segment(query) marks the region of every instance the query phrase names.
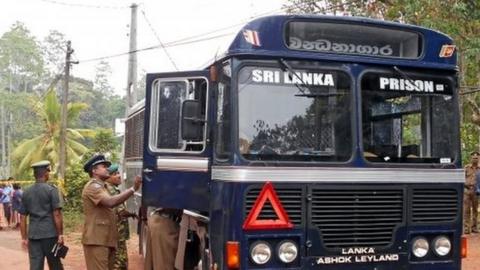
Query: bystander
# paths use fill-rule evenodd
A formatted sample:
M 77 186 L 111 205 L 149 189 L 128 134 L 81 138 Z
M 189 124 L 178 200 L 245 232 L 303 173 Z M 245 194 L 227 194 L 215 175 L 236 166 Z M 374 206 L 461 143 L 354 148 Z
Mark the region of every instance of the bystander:
M 23 194 L 20 184 L 16 183 L 13 184 L 12 203 L 12 209 L 13 213 L 12 218 L 12 224 L 16 227 L 14 228 L 18 228 L 20 224 L 20 215 L 19 211 L 21 207 L 21 202 Z
M 12 209 L 11 198 L 13 190 L 9 181 L 8 180 L 3 189 L 2 202 L 1 200 L 3 207 L 5 220 L 7 227 L 10 227 L 11 223 L 12 213 Z
M 478 198 L 476 192 L 476 177 L 480 170 L 479 163 L 480 153 L 476 151 L 471 153 L 471 162 L 465 166 L 465 174 L 464 197 L 463 207 L 464 211 L 464 233 L 467 234 L 474 233 L 478 233 L 477 221 L 478 217 Z

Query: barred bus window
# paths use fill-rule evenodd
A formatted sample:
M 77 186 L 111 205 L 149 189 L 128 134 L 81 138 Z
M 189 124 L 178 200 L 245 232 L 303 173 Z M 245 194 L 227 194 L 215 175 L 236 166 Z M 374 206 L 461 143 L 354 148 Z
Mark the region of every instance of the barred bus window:
M 185 145 L 184 141 L 180 137 L 180 118 L 182 102 L 186 99 L 187 91 L 187 85 L 185 81 L 172 81 L 170 82 L 161 82 L 158 91 L 158 106 L 157 139 L 156 147 L 160 149 L 183 149 Z
M 138 159 L 142 158 L 143 153 L 144 123 L 144 110 L 139 112 L 128 118 L 125 125 L 126 125 L 125 142 L 126 140 L 125 149 L 125 159 Z
M 200 114 L 194 117 L 199 117 L 202 123 L 206 123 L 207 112 L 208 82 L 205 78 L 197 77 L 185 77 L 175 81 L 166 79 L 157 81 L 154 87 L 152 99 L 151 111 L 152 127 L 150 133 L 150 139 L 149 143 L 152 150 L 156 151 L 177 152 L 181 151 L 196 152 L 202 152 L 205 148 L 205 144 L 206 124 L 203 124 L 203 138 L 192 140 L 184 140 L 182 137 L 182 107 L 185 100 L 195 100 L 199 102 L 200 106 Z

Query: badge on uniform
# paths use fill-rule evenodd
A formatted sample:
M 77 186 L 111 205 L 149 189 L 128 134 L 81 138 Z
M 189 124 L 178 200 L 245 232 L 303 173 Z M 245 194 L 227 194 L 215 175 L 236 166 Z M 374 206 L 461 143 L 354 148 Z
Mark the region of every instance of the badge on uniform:
M 65 258 L 69 249 L 67 246 L 60 244 L 56 243 L 51 251 L 54 257 Z

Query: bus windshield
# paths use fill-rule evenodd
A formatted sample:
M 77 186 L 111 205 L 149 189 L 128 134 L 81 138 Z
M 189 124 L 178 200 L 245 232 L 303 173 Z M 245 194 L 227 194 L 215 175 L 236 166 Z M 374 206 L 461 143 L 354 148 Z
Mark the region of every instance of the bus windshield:
M 364 75 L 361 80 L 363 146 L 365 159 L 372 162 L 392 163 L 449 163 L 453 162 L 458 152 L 457 146 L 458 128 L 455 124 L 455 101 L 453 97 L 453 78 L 434 76 L 429 76 L 422 74 L 407 74 L 395 67 L 392 72 L 371 72 Z
M 241 69 L 239 73 L 238 91 L 239 103 L 239 144 L 240 152 L 245 159 L 252 160 L 298 161 L 320 161 L 339 162 L 349 160 L 352 152 L 351 111 L 351 81 L 348 75 L 337 70 L 311 69 L 283 69 L 272 67 L 247 66 Z

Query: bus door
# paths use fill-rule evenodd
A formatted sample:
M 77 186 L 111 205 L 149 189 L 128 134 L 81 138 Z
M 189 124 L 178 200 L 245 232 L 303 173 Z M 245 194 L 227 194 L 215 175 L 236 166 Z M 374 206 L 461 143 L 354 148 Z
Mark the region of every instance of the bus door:
M 161 73 L 147 74 L 145 137 L 145 144 L 143 172 L 143 203 L 147 206 L 163 207 L 207 211 L 209 206 L 208 185 L 211 176 L 210 170 L 211 150 L 207 142 L 208 132 L 207 127 L 209 99 L 209 81 L 208 71 L 194 71 L 192 72 Z

